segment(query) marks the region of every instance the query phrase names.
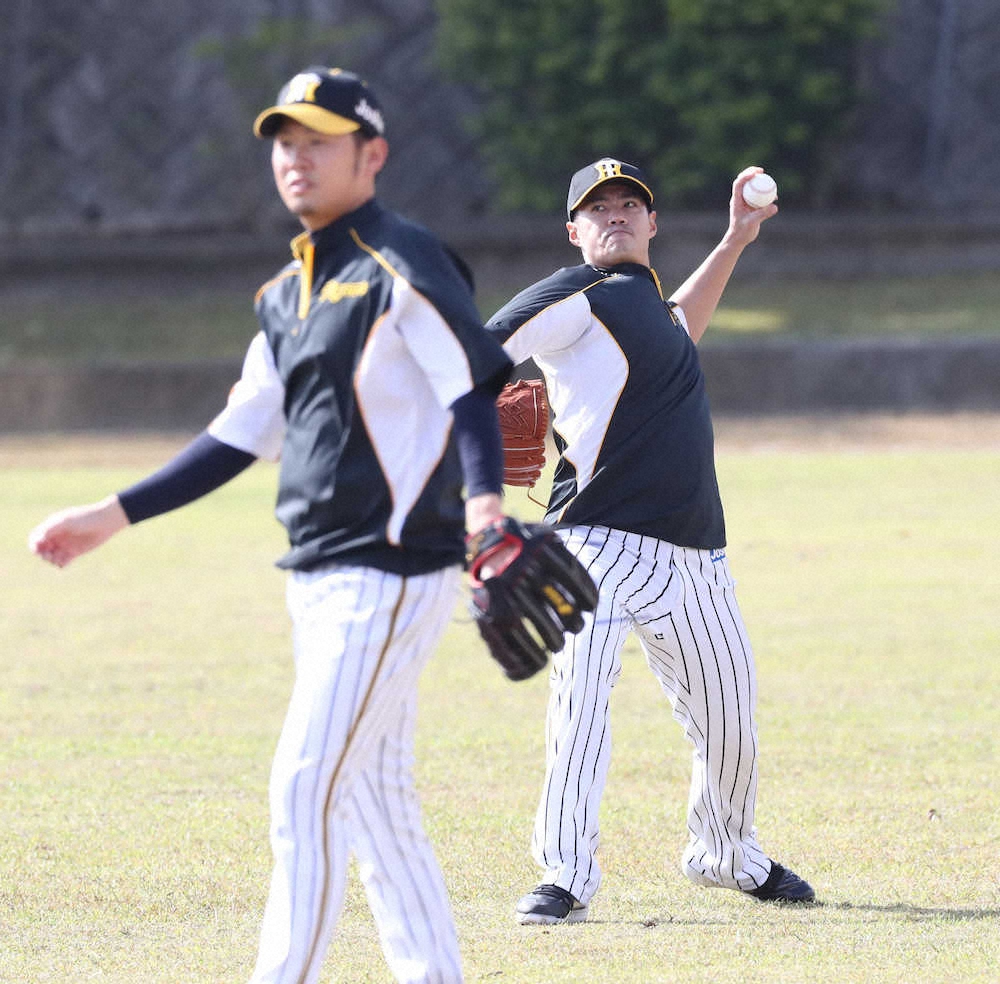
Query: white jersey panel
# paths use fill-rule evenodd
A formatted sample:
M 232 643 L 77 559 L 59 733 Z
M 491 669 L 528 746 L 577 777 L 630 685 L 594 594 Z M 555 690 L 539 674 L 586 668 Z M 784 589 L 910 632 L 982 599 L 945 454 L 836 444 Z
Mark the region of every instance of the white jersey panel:
M 545 308 L 511 335 L 504 347 L 516 364 L 532 356 L 545 378 L 550 405 L 554 413 L 553 426 L 567 444 L 562 456 L 575 467 L 578 490 L 582 491 L 591 480 L 611 419 L 629 375 L 628 361 L 612 334 L 593 314 L 583 291 Z
M 557 352 L 545 357 L 536 356 L 535 361 L 545 376 L 550 403 L 554 414 L 554 427 L 567 444 L 562 456 L 575 467 L 578 491 L 582 491 L 593 477 L 597 460 L 619 399 L 629 375 L 628 361 L 612 335 L 600 321 L 592 319 L 590 330 L 567 352 Z M 598 379 L 601 387 L 595 387 L 592 382 Z
M 569 348 L 589 329 L 592 319 L 592 312 L 584 292 L 580 291 L 544 308 L 536 315 L 524 322 L 503 344 L 508 355 L 516 365 L 526 361 L 535 356 Z
M 453 332 L 436 308 L 418 291 L 402 277 L 394 278 L 393 293 L 389 316 L 394 319 L 407 347 L 428 380 L 441 407 L 446 408 L 475 387 L 467 355 Z
M 398 545 L 404 523 L 445 451 L 451 429 L 451 413 L 441 401 L 447 399 L 456 387 L 445 384 L 445 376 L 455 371 L 456 361 L 463 367 L 466 390 L 455 393 L 454 399 L 473 387 L 467 361 L 455 337 L 432 305 L 413 291 L 405 281 L 397 278 L 393 289 L 402 295 L 403 304 L 393 306 L 372 328 L 356 369 L 355 386 L 358 407 L 393 500 L 387 527 L 388 542 Z M 423 362 L 431 362 L 434 352 L 439 353 L 431 374 L 426 373 Z M 420 354 L 421 361 L 412 353 L 415 347 Z
M 231 391 L 225 409 L 209 424 L 208 433 L 221 442 L 266 460 L 276 461 L 280 456 L 286 425 L 283 408 L 285 390 L 276 368 L 273 355 L 263 332 L 258 332 L 250 344 L 244 360 L 241 377 Z

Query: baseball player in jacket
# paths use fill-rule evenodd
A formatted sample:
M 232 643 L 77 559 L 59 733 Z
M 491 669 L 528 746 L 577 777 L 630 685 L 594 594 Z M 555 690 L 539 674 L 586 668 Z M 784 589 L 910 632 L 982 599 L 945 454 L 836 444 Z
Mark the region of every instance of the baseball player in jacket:
M 126 526 L 181 506 L 229 480 L 257 458 L 281 460 L 276 514 L 288 531 L 289 549 L 279 563 L 289 571 L 287 598 L 294 629 L 295 683 L 269 782 L 274 865 L 252 984 L 315 983 L 340 910 L 349 855 L 355 855 L 388 963 L 400 983 L 454 984 L 463 980 L 456 934 L 445 886 L 422 824 L 411 772 L 418 676 L 453 613 L 464 557 L 464 538 L 500 516 L 502 458 L 494 399 L 511 366 L 499 343 L 484 331 L 461 265 L 434 237 L 383 208 L 375 198 L 375 179 L 388 155 L 382 113 L 371 89 L 352 73 L 312 67 L 294 77 L 254 123 L 257 136 L 272 139 L 272 165 L 278 192 L 306 230 L 293 242 L 293 260 L 257 293 L 259 327 L 227 406 L 177 458 L 151 477 L 101 502 L 55 514 L 31 533 L 32 550 L 61 567 Z
M 546 772 L 532 839 L 534 857 L 543 872 L 542 883 L 517 903 L 519 921 L 540 924 L 583 921 L 602 877 L 598 861 L 599 811 L 611 754 L 609 700 L 621 668 L 620 655 L 627 633 L 636 632 L 648 662 L 694 750 L 683 871 L 696 884 L 738 890 L 758 899 L 808 903 L 815 896 L 810 885 L 768 856 L 757 840 L 754 818 L 757 783 L 756 678 L 752 651 L 736 600 L 727 556 L 724 517 L 715 471 L 712 422 L 696 345 L 706 328 L 739 257 L 778 206 L 751 209 L 742 199 L 742 185 L 762 169 L 749 167 L 734 180 L 728 230 L 717 248 L 669 299 L 650 265 L 649 243 L 657 231 L 652 186 L 638 166 L 608 158 L 583 167 L 571 180 L 567 204 L 568 239 L 581 250 L 583 264 L 554 273 L 516 296 L 488 322 L 516 365 L 532 357 L 546 380 L 559 456 L 546 517 L 597 582 L 600 596 L 596 612 L 554 658 L 546 726 Z

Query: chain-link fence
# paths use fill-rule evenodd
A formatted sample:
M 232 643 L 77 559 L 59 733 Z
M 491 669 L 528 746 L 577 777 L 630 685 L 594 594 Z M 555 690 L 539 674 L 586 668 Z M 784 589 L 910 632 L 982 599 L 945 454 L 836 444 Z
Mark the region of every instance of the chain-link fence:
M 270 185 L 266 149 L 249 134 L 250 121 L 288 76 L 308 62 L 341 63 L 368 76 L 385 104 L 393 155 L 381 182 L 382 195 L 397 208 L 438 227 L 481 214 L 488 208 L 489 183 L 462 120 L 473 108 L 470 95 L 441 81 L 431 61 L 435 23 L 433 0 L 369 0 L 362 6 L 336 0 L 176 0 L 169 4 L 137 4 L 123 0 L 5 0 L 0 14 L 0 235 L 87 229 L 95 231 L 197 229 L 251 232 L 288 223 Z M 979 212 L 1000 209 L 1000 25 L 995 0 L 897 0 L 885 18 L 883 35 L 869 44 L 860 69 L 870 97 L 857 118 L 857 140 L 841 149 L 840 183 L 852 189 L 852 204 L 866 208 Z
M 470 107 L 466 95 L 436 79 L 429 59 L 435 22 L 429 0 L 365 5 L 363 18 L 338 9 L 350 5 L 286 0 L 221 0 L 210 5 L 194 0 L 145 5 L 119 0 L 7 0 L 0 8 L 0 234 L 86 228 L 142 230 L 192 229 L 251 230 L 287 221 L 270 182 L 266 148 L 253 138 L 249 128 L 256 112 L 271 102 L 282 82 L 307 63 L 342 64 L 369 76 L 385 106 L 393 155 L 382 181 L 396 206 L 425 217 L 482 210 L 487 184 L 461 120 Z
M 863 63 L 863 79 L 869 98 L 859 116 L 856 143 L 843 151 L 842 174 L 857 182 L 857 205 L 920 211 L 959 211 L 975 216 L 985 210 L 1000 210 L 1000 11 L 995 0 L 894 0 L 892 11 L 886 16 L 882 35 L 871 44 Z

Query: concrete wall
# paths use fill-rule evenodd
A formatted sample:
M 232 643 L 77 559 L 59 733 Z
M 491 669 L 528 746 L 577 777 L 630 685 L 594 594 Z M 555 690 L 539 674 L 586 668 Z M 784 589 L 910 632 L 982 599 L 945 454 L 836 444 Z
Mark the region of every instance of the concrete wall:
M 905 340 L 887 342 L 875 340 L 798 343 L 729 344 L 702 348 L 701 356 L 712 404 L 716 411 L 737 414 L 794 413 L 815 412 L 1000 411 L 1000 339 L 967 339 L 945 341 Z
M 717 413 L 748 415 L 857 411 L 886 412 L 931 411 L 1000 411 L 1000 339 L 967 339 L 944 342 L 915 341 L 730 344 L 703 347 L 701 357 L 713 406 Z M 187 365 L 108 365 L 85 367 L 24 367 L 0 369 L 0 433 L 18 433 L 95 430 L 200 431 L 221 407 L 241 368 L 237 361 Z
M 1000 410 L 1000 337 L 949 340 L 864 340 L 801 343 L 769 341 L 710 343 L 702 347 L 702 358 L 716 411 L 743 414 L 860 410 Z M 814 217 L 784 214 L 764 228 L 761 239 L 743 255 L 734 277 L 852 279 L 996 271 L 1000 276 L 1000 217 L 983 216 L 966 222 L 906 218 L 886 219 L 867 216 Z M 239 373 L 239 362 L 186 365 L 7 366 L 0 369 L 0 432 L 96 429 L 199 429 L 215 414 Z M 167 282 L 201 284 L 242 277 L 255 287 L 286 261 L 287 238 L 179 236 L 169 237 L 90 239 L 85 246 L 66 238 L 23 242 L 18 249 L 0 247 L 0 318 L 5 289 L 55 290 L 88 281 L 112 292 L 117 279 L 133 288 L 140 278 L 152 292 Z M 457 226 L 445 238 L 463 254 L 476 273 L 480 302 L 486 309 L 557 267 L 578 262 L 578 253 L 566 243 L 560 217 L 510 219 Z M 667 291 L 681 282 L 714 245 L 725 228 L 725 211 L 716 216 L 662 215 L 653 260 Z
M 745 252 L 734 274 L 734 282 L 747 277 L 855 280 L 892 276 L 922 276 L 1000 271 L 1000 213 L 986 213 L 962 220 L 927 217 L 806 214 L 785 210 L 763 228 L 759 240 Z M 217 234 L 40 236 L 15 241 L 0 239 L 0 303 L 6 289 L 59 290 L 62 282 L 75 289 L 83 281 L 108 293 L 141 279 L 153 291 L 160 280 L 198 285 L 242 280 L 250 293 L 289 259 L 288 242 L 299 229 L 290 222 L 286 229 L 266 234 L 221 235 Z M 579 263 L 579 253 L 567 243 L 563 216 L 553 215 L 433 223 L 432 228 L 464 257 L 475 273 L 479 298 L 505 296 L 562 266 Z M 725 233 L 728 216 L 726 199 L 715 214 L 662 212 L 658 217 L 658 234 L 652 245 L 652 261 L 667 289 L 682 282 Z
M 0 368 L 0 433 L 97 430 L 201 430 L 221 408 L 240 371 L 240 362 L 183 365 L 111 365 L 59 367 L 23 366 Z

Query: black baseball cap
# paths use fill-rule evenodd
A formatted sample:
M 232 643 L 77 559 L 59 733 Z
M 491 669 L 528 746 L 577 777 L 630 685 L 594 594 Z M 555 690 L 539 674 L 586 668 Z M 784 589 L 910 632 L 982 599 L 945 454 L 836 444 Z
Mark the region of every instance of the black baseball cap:
M 320 133 L 331 135 L 338 135 L 361 131 L 369 137 L 382 136 L 385 129 L 383 116 L 376 97 L 365 81 L 355 74 L 341 69 L 312 66 L 295 75 L 279 92 L 276 105 L 265 110 L 256 117 L 253 128 L 255 135 L 262 138 L 272 137 L 278 130 L 284 117 L 290 118 Z
M 574 212 L 591 192 L 600 185 L 610 181 L 629 181 L 638 186 L 646 198 L 649 206 L 653 204 L 654 196 L 648 180 L 638 166 L 612 158 L 603 158 L 575 172 L 571 180 L 567 200 L 567 217 L 571 221 Z

